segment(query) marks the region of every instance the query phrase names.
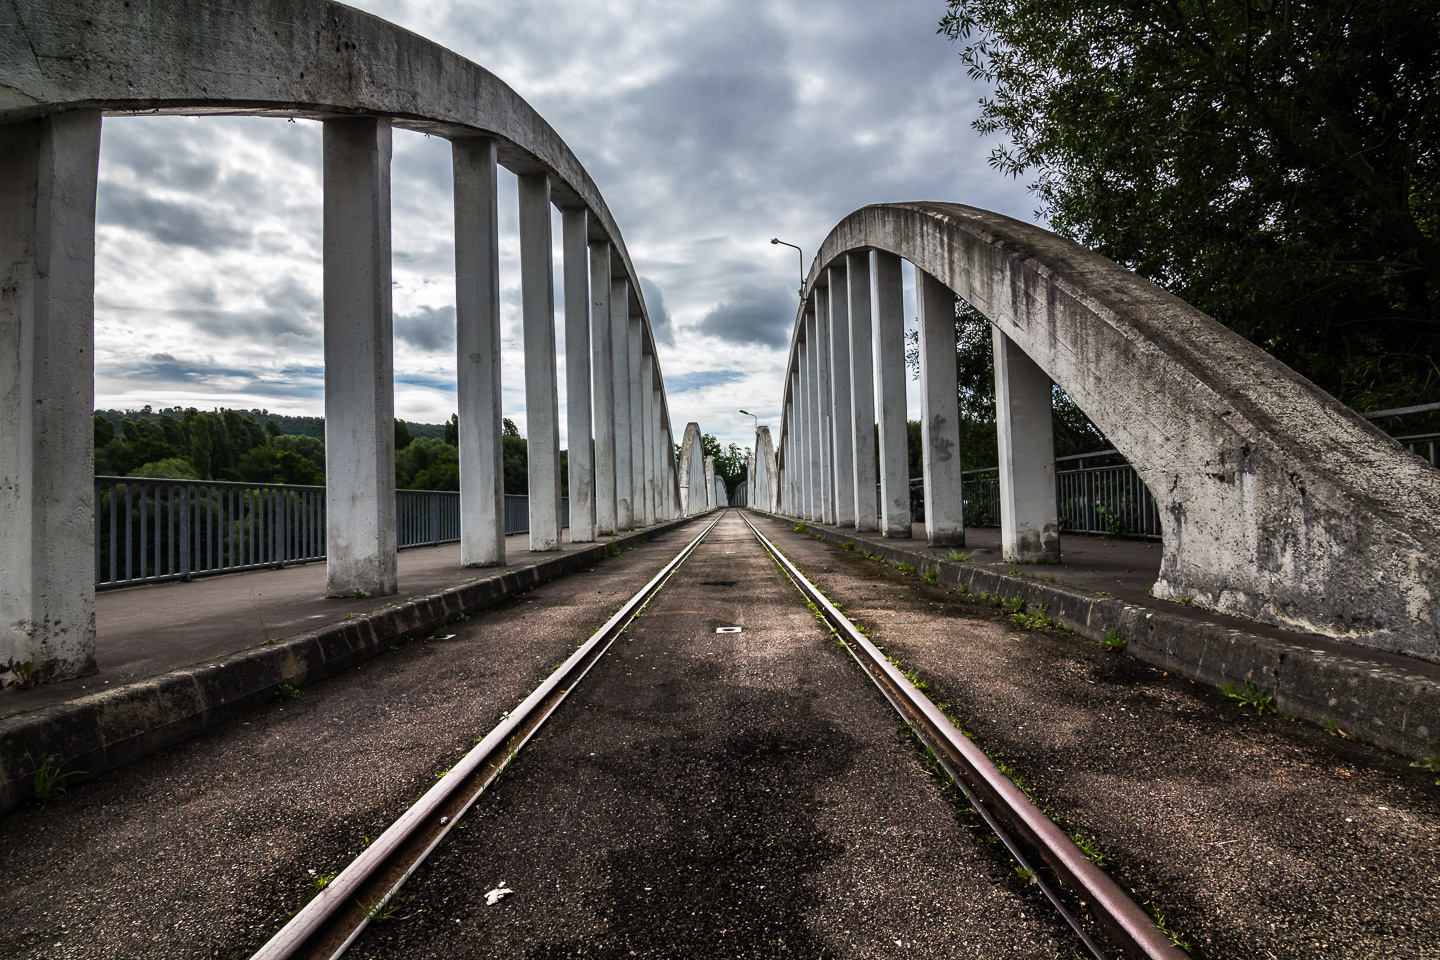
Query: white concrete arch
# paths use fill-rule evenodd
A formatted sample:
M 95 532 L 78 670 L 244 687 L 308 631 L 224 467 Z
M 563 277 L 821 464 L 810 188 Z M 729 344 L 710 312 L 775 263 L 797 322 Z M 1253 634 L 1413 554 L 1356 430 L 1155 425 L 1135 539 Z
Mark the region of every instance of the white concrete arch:
M 467 567 L 505 563 L 500 427 L 496 167 L 503 164 L 519 178 L 521 262 L 531 474 L 530 549 L 556 549 L 561 529 L 550 207 L 563 211 L 567 322 L 564 345 L 572 401 L 572 534 L 579 540 L 673 517 L 677 498 L 668 405 L 647 309 L 625 243 L 598 189 L 564 141 L 521 97 L 485 69 L 377 17 L 325 0 L 20 0 L 0 6 L 0 265 L 6 287 L 0 306 L 0 565 L 0 658 L 30 659 L 48 680 L 81 675 L 94 670 L 94 603 L 91 573 L 94 231 L 96 178 L 102 116 L 135 114 L 238 114 L 315 119 L 324 122 L 324 239 L 327 450 L 328 590 L 333 595 L 396 593 L 389 230 L 391 129 L 396 126 L 451 139 L 455 174 L 458 402 L 461 406 L 461 555 Z M 596 462 L 587 464 L 591 413 L 582 409 L 593 385 L 596 398 Z
M 899 257 L 916 264 L 923 374 L 950 372 L 925 385 L 927 517 L 953 524 L 959 517 L 958 455 L 953 475 L 930 476 L 931 444 L 955 442 L 953 414 L 927 408 L 955 400 L 952 290 L 986 316 L 995 328 L 997 359 L 1017 376 L 1000 389 L 1034 393 L 1036 378 L 1052 380 L 1064 389 L 1130 461 L 1161 505 L 1164 551 L 1156 596 L 1433 659 L 1440 658 L 1440 474 L 1294 371 L 1208 316 L 1110 260 L 1039 227 L 979 209 L 948 203 L 909 203 L 866 206 L 843 219 L 826 238 L 810 269 L 791 344 L 789 369 L 803 372 L 817 290 L 835 284 L 833 267 L 872 252 L 882 481 L 893 457 L 893 437 L 903 458 L 903 383 L 896 420 L 894 346 L 904 321 L 897 304 Z M 779 446 L 804 458 L 805 424 L 786 421 Z M 1023 455 L 1025 424 L 1040 420 L 1012 404 L 1009 439 Z M 788 378 L 783 408 L 807 402 Z M 1016 483 L 1040 461 L 1011 463 Z M 900 491 L 886 488 L 882 510 Z

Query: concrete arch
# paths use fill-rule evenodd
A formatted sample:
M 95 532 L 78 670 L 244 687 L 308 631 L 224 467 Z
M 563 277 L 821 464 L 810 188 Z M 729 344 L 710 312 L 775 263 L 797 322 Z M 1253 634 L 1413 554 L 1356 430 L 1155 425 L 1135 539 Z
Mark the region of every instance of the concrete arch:
M 750 505 L 773 513 L 779 511 L 779 488 L 775 480 L 777 473 L 776 452 L 769 425 L 760 425 L 757 430 L 754 463 L 755 484 L 751 489 Z
M 570 435 L 588 431 L 592 349 L 596 392 L 614 422 L 597 431 L 597 463 L 591 464 L 589 444 L 575 443 L 570 463 L 578 540 L 667 518 L 676 505 L 668 403 L 646 304 L 623 238 L 594 182 L 562 139 L 524 100 L 487 70 L 384 20 L 327 0 L 18 0 L 0 6 L 0 264 L 7 292 L 0 305 L 0 528 L 0 567 L 17 574 L 0 580 L 0 658 L 32 659 L 47 680 L 82 675 L 95 669 L 92 515 L 93 298 L 96 183 L 102 116 L 150 114 L 301 117 L 323 121 L 326 415 L 337 440 L 327 444 L 327 591 L 333 596 L 396 593 L 390 215 L 391 129 L 396 126 L 452 140 L 456 210 L 458 400 L 461 411 L 461 558 L 466 567 L 505 563 L 500 438 L 497 163 L 517 174 L 526 390 L 531 419 L 530 550 L 556 550 L 561 527 L 551 211 L 561 208 Z M 590 467 L 616 476 L 601 488 L 616 502 L 598 507 Z
M 1034 225 L 960 204 L 926 203 L 868 205 L 843 219 L 826 238 L 806 279 L 807 298 L 831 265 L 847 253 L 874 250 L 902 256 L 978 309 L 1089 415 L 1133 465 L 1161 505 L 1164 549 L 1156 596 L 1433 659 L 1440 658 L 1440 474 L 1290 368 L 1196 309 L 1104 257 Z M 797 366 L 803 306 L 791 342 L 791 369 Z
M 688 422 L 683 437 L 678 468 L 678 481 L 682 515 L 689 516 L 706 512 L 710 507 L 706 490 L 704 470 L 705 459 L 701 442 L 701 431 L 697 422 Z

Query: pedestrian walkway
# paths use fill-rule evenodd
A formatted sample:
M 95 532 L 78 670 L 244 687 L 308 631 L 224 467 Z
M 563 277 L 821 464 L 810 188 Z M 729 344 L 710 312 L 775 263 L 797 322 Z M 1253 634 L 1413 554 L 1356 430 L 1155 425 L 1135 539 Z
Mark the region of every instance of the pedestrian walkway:
M 203 577 L 190 582 L 171 582 L 102 591 L 96 595 L 97 653 L 99 673 L 74 680 L 0 693 L 0 717 L 80 697 L 100 689 L 151 676 L 316 628 L 322 625 L 378 610 L 399 600 L 438 593 L 444 589 L 511 570 L 592 544 L 570 544 L 568 527 L 562 533 L 561 551 L 530 553 L 527 532 L 506 537 L 507 566 L 496 568 L 462 568 L 459 543 L 407 549 L 398 553 L 399 594 L 393 597 L 332 599 L 325 596 L 326 564 L 322 561 L 270 569 Z

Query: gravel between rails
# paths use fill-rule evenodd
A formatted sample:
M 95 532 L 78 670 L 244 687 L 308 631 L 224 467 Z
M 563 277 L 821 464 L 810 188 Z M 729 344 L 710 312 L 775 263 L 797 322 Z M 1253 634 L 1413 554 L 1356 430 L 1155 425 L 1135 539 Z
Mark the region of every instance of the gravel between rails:
M 406 888 L 392 918 L 369 927 L 350 954 L 353 958 L 578 957 L 1078 957 L 1078 942 L 1033 888 L 1026 885 L 943 796 L 884 700 L 831 639 L 738 517 L 731 513 L 696 551 L 467 819 Z M 487 906 L 484 893 L 503 882 L 515 893 Z M 716 634 L 721 626 L 742 626 L 743 633 Z
M 237 722 L 71 790 L 46 808 L 22 807 L 0 820 L 0 958 L 245 958 L 314 893 L 313 879 L 336 872 L 466 750 L 702 528 L 692 523 L 574 575 L 547 584 L 452 627 L 455 639 L 413 642 Z
M 1194 944 L 1196 957 L 1295 960 L 1315 958 L 1440 957 L 1440 793 L 1434 772 L 1412 769 L 1402 758 L 1277 716 L 1258 717 L 1211 689 L 1164 673 L 1059 630 L 1022 631 L 1001 611 L 764 518 L 755 518 L 762 531 L 886 651 L 924 678 L 932 700 L 947 701 L 981 745 L 1022 774 L 1035 794 L 1111 856 L 1106 869 L 1166 911 L 1170 924 Z

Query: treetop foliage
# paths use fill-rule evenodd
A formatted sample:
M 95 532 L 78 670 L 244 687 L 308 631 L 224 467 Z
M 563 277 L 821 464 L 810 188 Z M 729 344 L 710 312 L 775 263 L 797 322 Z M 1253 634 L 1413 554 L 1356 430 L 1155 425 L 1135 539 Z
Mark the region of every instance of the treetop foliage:
M 1164 0 L 950 0 L 939 30 L 961 44 L 960 56 L 971 76 L 994 86 L 973 126 L 982 134 L 1006 136 L 989 161 L 1010 176 L 1026 176 L 1052 228 L 1146 276 L 1256 343 L 1360 411 L 1440 401 L 1440 316 L 1440 20 L 1432 0 Z

